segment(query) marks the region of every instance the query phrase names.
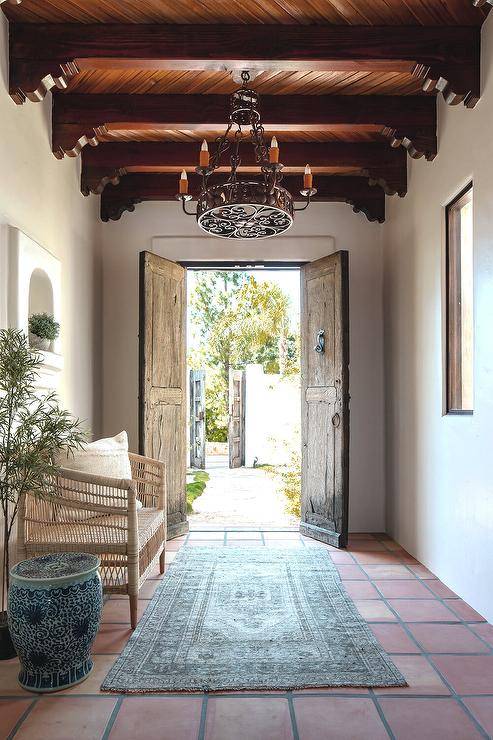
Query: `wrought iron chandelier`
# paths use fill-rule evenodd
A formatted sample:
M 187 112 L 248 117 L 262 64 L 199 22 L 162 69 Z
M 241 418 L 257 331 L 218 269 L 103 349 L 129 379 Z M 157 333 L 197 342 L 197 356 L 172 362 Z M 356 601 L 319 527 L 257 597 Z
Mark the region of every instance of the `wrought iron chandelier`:
M 272 138 L 270 149 L 266 144 L 259 109 L 259 95 L 247 85 L 251 77 L 248 71 L 241 72 L 242 86 L 231 95 L 229 122 L 223 135 L 216 139 L 214 151 L 210 154 L 205 139 L 200 150 L 200 163 L 195 171 L 203 178 L 195 212 L 188 211 L 185 204 L 193 198 L 188 191 L 188 180 L 186 170 L 182 171 L 179 182 L 179 192 L 176 196 L 186 214 L 196 217 L 199 227 L 212 236 L 233 239 L 261 239 L 283 234 L 292 226 L 295 211 L 305 210 L 309 206 L 312 196 L 316 194 L 309 165 L 305 169 L 302 193 L 306 201 L 302 207 L 295 208 L 292 195 L 281 185 L 283 165 L 279 161 L 279 149 L 276 139 Z M 241 162 L 240 148 L 245 142 L 253 145 L 255 161 L 262 175 L 261 179 L 239 179 L 238 172 Z M 211 182 L 211 176 L 221 165 L 221 158 L 229 152 L 230 172 L 225 182 Z M 248 135 L 243 131 L 249 126 Z

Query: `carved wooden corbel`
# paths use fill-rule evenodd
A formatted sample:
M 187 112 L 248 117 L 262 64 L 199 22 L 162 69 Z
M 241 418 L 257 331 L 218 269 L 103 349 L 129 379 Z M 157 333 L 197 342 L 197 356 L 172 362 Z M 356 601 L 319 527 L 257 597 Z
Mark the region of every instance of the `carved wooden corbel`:
M 118 221 L 125 212 L 132 212 L 135 210 L 135 206 L 144 201 L 140 197 L 129 196 L 118 199 L 101 199 L 100 213 L 102 222 L 114 221 Z
M 45 61 L 27 62 L 17 61 L 11 65 L 9 83 L 9 93 L 16 104 L 23 104 L 27 99 L 33 102 L 39 102 L 44 99 L 48 91 L 55 87 L 59 89 L 66 89 L 70 79 L 80 71 L 76 61 L 59 62 Z
M 381 133 L 390 140 L 390 145 L 394 148 L 402 146 L 407 150 L 412 159 L 417 159 L 424 156 L 426 160 L 431 161 L 436 157 L 438 149 L 436 130 L 434 132 L 418 130 L 413 132 L 411 129 L 406 132 L 391 128 L 385 127 Z
M 439 66 L 429 66 L 417 64 L 413 71 L 413 75 L 423 79 L 423 91 L 429 93 L 440 92 L 448 105 L 455 105 L 462 103 L 469 108 L 475 107 L 480 97 L 480 78 L 479 74 L 480 62 L 479 45 L 476 52 L 477 57 L 475 66 L 466 69 L 457 65 L 444 63 Z

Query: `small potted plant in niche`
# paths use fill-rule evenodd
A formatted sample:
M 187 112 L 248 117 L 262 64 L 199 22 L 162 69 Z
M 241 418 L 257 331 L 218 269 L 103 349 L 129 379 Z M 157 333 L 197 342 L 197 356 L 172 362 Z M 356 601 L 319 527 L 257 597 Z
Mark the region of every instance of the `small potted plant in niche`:
M 49 351 L 52 342 L 59 336 L 60 326 L 53 316 L 47 313 L 32 314 L 29 318 L 29 342 L 31 347 L 37 349 L 45 351 Z
M 2 569 L 0 579 L 0 659 L 10 658 L 15 654 L 9 633 L 6 611 L 6 598 L 9 585 L 9 544 L 21 497 L 27 493 L 42 497 L 53 495 L 52 482 L 59 470 L 55 460 L 60 449 L 73 450 L 81 447 L 85 439 L 80 422 L 60 407 L 56 394 L 50 393 L 40 398 L 36 391 L 35 384 L 42 360 L 41 356 L 29 348 L 26 336 L 22 331 L 9 329 L 0 331 L 0 520 L 3 531 L 2 554 Z

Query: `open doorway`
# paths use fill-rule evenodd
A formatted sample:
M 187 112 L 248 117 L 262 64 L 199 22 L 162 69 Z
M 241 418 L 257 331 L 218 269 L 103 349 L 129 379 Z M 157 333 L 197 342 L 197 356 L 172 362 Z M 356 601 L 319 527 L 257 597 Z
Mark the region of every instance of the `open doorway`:
M 189 377 L 189 468 L 187 476 L 187 502 L 190 525 L 299 527 L 300 513 L 301 468 L 300 343 L 300 268 L 287 265 L 279 268 L 189 268 L 187 276 L 187 357 Z
M 349 484 L 349 281 L 348 252 L 340 251 L 301 266 L 301 385 L 301 510 L 300 531 L 305 535 L 342 548 L 347 544 Z M 187 273 L 191 273 L 191 266 L 173 262 L 150 252 L 140 254 L 139 409 L 139 447 L 141 454 L 162 461 L 166 467 L 168 540 L 187 532 L 189 527 L 186 476 L 189 461 L 187 431 L 189 378 L 187 368 L 186 332 L 187 318 Z M 200 478 L 190 481 L 198 490 L 206 481 L 199 479 L 208 473 L 200 468 L 196 474 Z M 255 325 L 255 317 L 246 313 L 242 320 L 248 330 Z M 241 432 L 235 436 L 241 442 L 232 455 L 242 461 Z M 241 413 L 241 382 L 240 388 L 233 391 L 234 400 L 238 401 Z M 233 420 L 242 418 L 233 407 Z

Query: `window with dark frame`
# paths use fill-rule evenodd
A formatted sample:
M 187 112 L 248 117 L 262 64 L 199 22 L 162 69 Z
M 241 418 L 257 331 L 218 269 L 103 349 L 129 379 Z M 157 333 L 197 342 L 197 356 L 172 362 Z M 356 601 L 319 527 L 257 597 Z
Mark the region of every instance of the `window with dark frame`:
M 447 413 L 471 414 L 473 410 L 473 345 L 474 341 L 473 308 L 473 186 L 471 182 L 446 208 L 447 239 L 446 244 L 446 372 L 447 390 L 446 407 Z

